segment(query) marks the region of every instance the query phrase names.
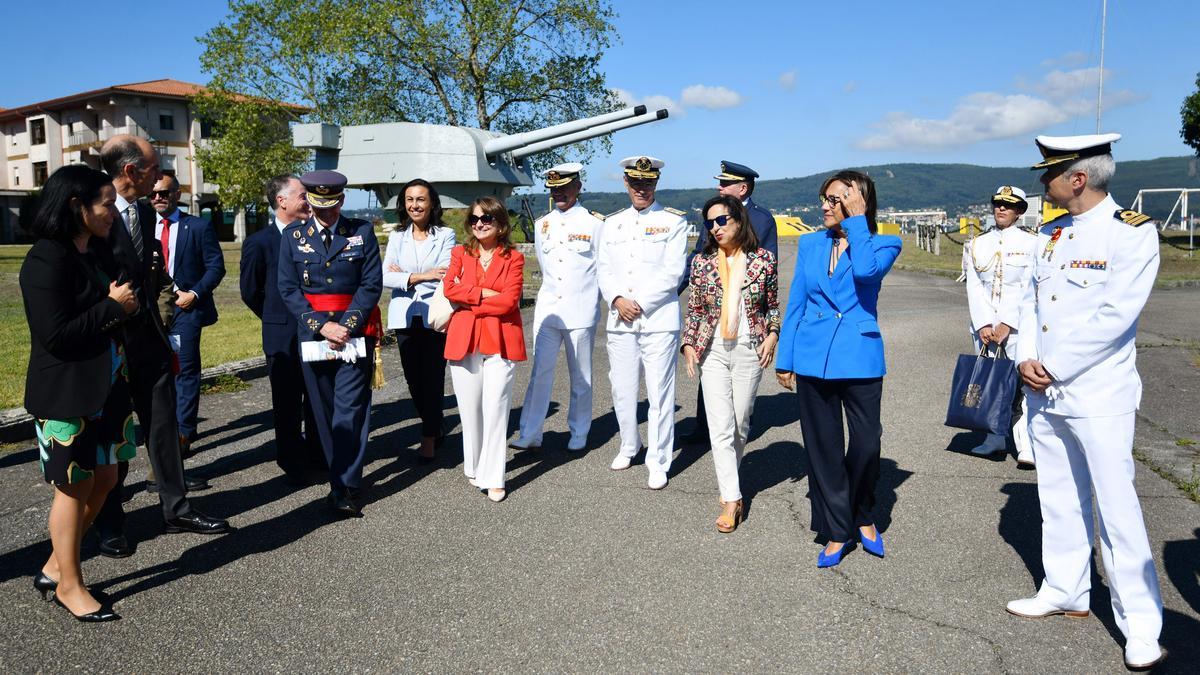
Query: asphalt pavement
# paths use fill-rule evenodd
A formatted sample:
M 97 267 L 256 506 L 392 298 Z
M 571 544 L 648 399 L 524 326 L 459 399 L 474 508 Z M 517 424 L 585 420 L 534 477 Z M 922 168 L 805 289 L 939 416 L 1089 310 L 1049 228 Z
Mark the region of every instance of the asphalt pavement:
M 964 288 L 947 279 L 896 270 L 886 280 L 879 307 L 890 371 L 884 385 L 882 470 L 876 513 L 888 550 L 882 561 L 855 549 L 838 568 L 816 570 L 817 545 L 809 528 L 808 481 L 793 396 L 764 377 L 742 475 L 748 519 L 733 535 L 715 532 L 718 492 L 711 458 L 700 447 L 679 450 L 665 491 L 648 491 L 644 466 L 616 473 L 607 469 L 617 447 L 602 331 L 595 352 L 595 421 L 586 453 L 567 454 L 566 375 L 561 365 L 542 451 L 510 453 L 507 501 L 493 505 L 463 478 L 457 425 L 435 466 L 415 462 L 419 427 L 393 350 L 385 356 L 388 384 L 374 399 L 363 519 L 338 520 L 325 511 L 323 487 L 289 489 L 274 465 L 268 383 L 258 378 L 246 391 L 202 397 L 200 454 L 187 464 L 214 484 L 192 498 L 202 510 L 231 519 L 236 531 L 221 537 L 162 533 L 156 498 L 141 491 L 147 463 L 140 456 L 131 470 L 128 533 L 138 543 L 135 556 L 119 561 L 97 556 L 93 539 L 85 541 L 85 579 L 114 597 L 123 621 L 83 626 L 33 592 L 31 578 L 49 552 L 45 523 L 51 496 L 30 449 L 0 458 L 0 671 L 193 672 L 468 671 L 1121 672 L 1122 652 L 1098 558 L 1089 619 L 1022 620 L 1004 613 L 1005 602 L 1033 594 L 1042 575 L 1036 473 L 966 453 L 980 438 L 942 426 L 954 358 L 970 349 Z M 1146 383 L 1137 443 L 1160 470 L 1186 481 L 1199 435 L 1200 371 L 1193 365 L 1199 289 L 1156 291 L 1142 321 L 1139 364 Z M 1162 642 L 1171 654 L 1161 672 L 1195 672 L 1200 651 L 1200 507 L 1169 482 L 1140 464 L 1137 479 L 1166 608 Z M 690 430 L 697 386 L 679 369 L 677 417 L 681 433 Z M 518 367 L 510 428 L 515 428 L 530 369 Z M 782 284 L 788 284 L 795 248 L 784 243 Z M 447 377 L 448 424 L 459 422 Z

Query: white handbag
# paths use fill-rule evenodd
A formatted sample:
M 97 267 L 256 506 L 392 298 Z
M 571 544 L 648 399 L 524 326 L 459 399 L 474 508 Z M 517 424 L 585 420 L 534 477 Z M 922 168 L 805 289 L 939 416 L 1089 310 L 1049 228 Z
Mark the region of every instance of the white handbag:
M 455 308 L 444 295 L 444 282 L 438 284 L 434 294 L 427 300 L 428 312 L 427 318 L 429 327 L 439 332 L 446 332 Z

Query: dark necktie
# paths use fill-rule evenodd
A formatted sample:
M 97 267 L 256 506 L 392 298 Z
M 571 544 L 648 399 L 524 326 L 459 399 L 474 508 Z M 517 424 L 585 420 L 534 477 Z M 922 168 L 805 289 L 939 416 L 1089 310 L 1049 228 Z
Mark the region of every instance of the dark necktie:
M 329 228 L 322 228 L 322 237 L 324 244 L 326 252 L 328 252 L 331 246 L 332 235 Z
M 129 231 L 138 259 L 142 261 L 144 252 L 143 245 L 136 204 L 130 204 L 126 210 L 128 221 Z

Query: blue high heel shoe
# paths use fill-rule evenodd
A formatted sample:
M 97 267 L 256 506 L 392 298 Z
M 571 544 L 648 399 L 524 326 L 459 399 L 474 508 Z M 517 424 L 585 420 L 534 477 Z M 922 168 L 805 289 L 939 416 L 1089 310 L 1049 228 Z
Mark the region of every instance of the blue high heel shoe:
M 880 558 L 885 558 L 885 551 L 882 536 L 880 532 L 876 529 L 876 538 L 873 540 L 866 537 L 860 530 L 860 540 L 865 551 Z
M 852 542 L 848 541 L 835 553 L 826 555 L 824 549 L 818 554 L 817 565 L 818 569 L 837 566 L 852 547 Z

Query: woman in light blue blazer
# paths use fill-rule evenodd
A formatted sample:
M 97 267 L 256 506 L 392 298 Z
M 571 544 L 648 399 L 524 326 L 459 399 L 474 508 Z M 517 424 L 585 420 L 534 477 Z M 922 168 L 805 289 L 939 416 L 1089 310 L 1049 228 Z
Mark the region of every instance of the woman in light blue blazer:
M 443 223 L 440 198 L 435 188 L 425 180 L 415 178 L 403 187 L 398 208 L 399 224 L 389 237 L 384 260 L 383 285 L 392 290 L 388 311 L 388 329 L 395 331 L 403 370 L 414 405 L 421 419 L 421 442 L 417 461 L 428 463 L 434 460 L 435 447 L 443 435 L 443 401 L 446 365 L 444 355 L 446 336 L 428 326 L 428 304 L 445 274 L 455 242 L 455 231 Z
M 777 376 L 782 387 L 797 391 L 803 440 L 808 453 L 812 528 L 826 545 L 818 557 L 818 568 L 837 565 L 852 544 L 855 534 L 868 552 L 883 558 L 883 539 L 874 524 L 873 508 L 879 471 L 881 433 L 880 404 L 885 367 L 883 342 L 877 316 L 877 302 L 882 280 L 902 250 L 899 237 L 876 234 L 876 192 L 870 177 L 856 171 L 842 171 L 825 180 L 820 195 L 826 231 L 801 237 L 793 280 L 778 345 Z M 843 412 L 849 429 L 848 444 L 843 431 Z

